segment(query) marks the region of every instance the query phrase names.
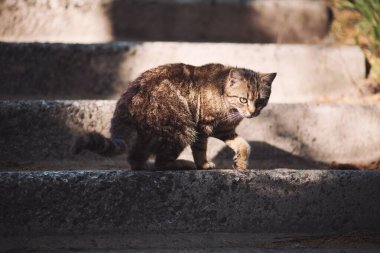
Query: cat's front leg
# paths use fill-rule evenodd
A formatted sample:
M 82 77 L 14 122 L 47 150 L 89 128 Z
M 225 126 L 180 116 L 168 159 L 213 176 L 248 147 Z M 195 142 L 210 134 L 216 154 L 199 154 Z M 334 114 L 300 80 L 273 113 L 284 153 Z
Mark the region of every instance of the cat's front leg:
M 195 165 L 196 164 L 197 169 L 213 169 L 215 166 L 215 164 L 211 162 L 207 161 L 207 154 L 206 156 L 207 150 L 207 137 L 199 137 L 191 146 L 193 156 Z
M 234 166 L 233 164 L 234 169 L 236 169 L 240 171 L 246 170 L 248 165 L 248 160 L 250 153 L 250 146 L 246 140 L 239 136 L 234 137 L 236 138 L 225 140 L 226 145 L 232 148 L 235 152 L 234 161 Z
M 231 134 L 225 134 L 222 136 L 218 136 L 216 137 L 224 141 L 226 145 L 230 147 L 235 152 L 233 168 L 242 171 L 246 170 L 248 165 L 248 160 L 250 153 L 250 146 L 246 140 L 239 136 L 235 133 Z

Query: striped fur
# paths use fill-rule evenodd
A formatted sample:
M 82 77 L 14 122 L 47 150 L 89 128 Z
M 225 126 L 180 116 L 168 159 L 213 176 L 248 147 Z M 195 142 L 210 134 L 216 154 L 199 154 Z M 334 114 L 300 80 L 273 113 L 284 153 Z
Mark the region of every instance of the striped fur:
M 206 159 L 207 145 L 207 138 L 212 136 L 221 139 L 236 152 L 235 161 L 235 169 L 246 170 L 249 153 L 249 145 L 240 137 L 236 136 L 235 129 L 243 118 L 251 118 L 257 116 L 268 102 L 271 91 L 271 84 L 276 75 L 275 73 L 267 74 L 258 73 L 251 70 L 226 66 L 219 64 L 209 64 L 198 67 L 182 64 L 168 64 L 146 71 L 130 84 L 117 103 L 111 123 L 111 138 L 107 138 L 98 133 L 93 132 L 78 137 L 72 149 L 73 154 L 78 154 L 85 149 L 104 156 L 112 156 L 126 152 L 128 161 L 132 169 L 147 169 L 146 162 L 151 155 L 156 155 L 156 169 L 167 169 L 174 168 L 176 159 L 186 146 L 191 146 L 196 167 L 200 169 L 209 169 L 215 166 Z
M 101 134 L 96 132 L 93 132 L 80 136 L 76 139 L 74 144 L 72 148 L 72 153 L 76 155 L 84 150 L 88 150 L 103 156 L 113 156 L 121 154 L 126 151 L 126 145 L 124 140 L 120 139 L 111 139 L 107 138 Z

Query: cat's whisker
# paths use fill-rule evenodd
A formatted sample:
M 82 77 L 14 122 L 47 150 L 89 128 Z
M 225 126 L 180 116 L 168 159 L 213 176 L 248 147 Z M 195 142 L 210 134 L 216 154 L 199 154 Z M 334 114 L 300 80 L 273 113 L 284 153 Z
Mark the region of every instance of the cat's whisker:
M 224 121 L 229 121 L 231 122 L 243 117 L 241 115 L 239 112 L 234 112 L 229 114 L 228 114 L 221 119 Z
M 233 115 L 229 114 L 226 115 L 221 118 L 221 121 L 229 120 L 232 116 L 233 118 Z
M 233 118 L 236 117 L 235 113 L 232 113 L 228 114 L 221 119 L 223 121 L 229 121 Z

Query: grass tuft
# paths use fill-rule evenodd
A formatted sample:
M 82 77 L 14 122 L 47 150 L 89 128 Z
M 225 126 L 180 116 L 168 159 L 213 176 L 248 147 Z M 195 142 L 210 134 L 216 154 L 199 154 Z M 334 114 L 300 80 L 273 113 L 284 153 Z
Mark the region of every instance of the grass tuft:
M 331 0 L 332 3 L 339 13 L 332 31 L 336 39 L 340 42 L 351 44 L 353 42 L 361 46 L 365 53 L 371 65 L 371 70 L 369 78 L 370 82 L 375 83 L 380 86 L 380 0 Z

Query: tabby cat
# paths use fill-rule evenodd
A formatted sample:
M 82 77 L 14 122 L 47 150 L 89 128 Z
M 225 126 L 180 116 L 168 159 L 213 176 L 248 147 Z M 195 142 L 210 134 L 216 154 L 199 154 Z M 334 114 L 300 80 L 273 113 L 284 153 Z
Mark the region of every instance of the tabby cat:
M 191 146 L 195 164 L 198 169 L 212 169 L 215 165 L 206 159 L 207 138 L 212 136 L 223 141 L 235 151 L 234 168 L 238 170 L 246 170 L 250 151 L 250 146 L 245 140 L 236 134 L 235 129 L 243 118 L 250 118 L 258 116 L 261 110 L 267 105 L 271 92 L 271 85 L 277 73 L 264 74 L 241 68 L 236 68 L 219 64 L 209 64 L 199 67 L 182 64 L 169 64 L 154 68 L 145 72 L 130 84 L 117 103 L 111 123 L 110 138 L 105 137 L 99 133 L 91 132 L 77 138 L 72 148 L 73 153 L 77 154 L 84 150 L 88 150 L 104 156 L 113 156 L 126 152 L 128 161 L 132 169 L 137 170 L 147 169 L 146 164 L 148 158 L 152 155 L 156 156 L 155 169 L 162 170 L 176 167 L 176 159 L 186 146 Z

